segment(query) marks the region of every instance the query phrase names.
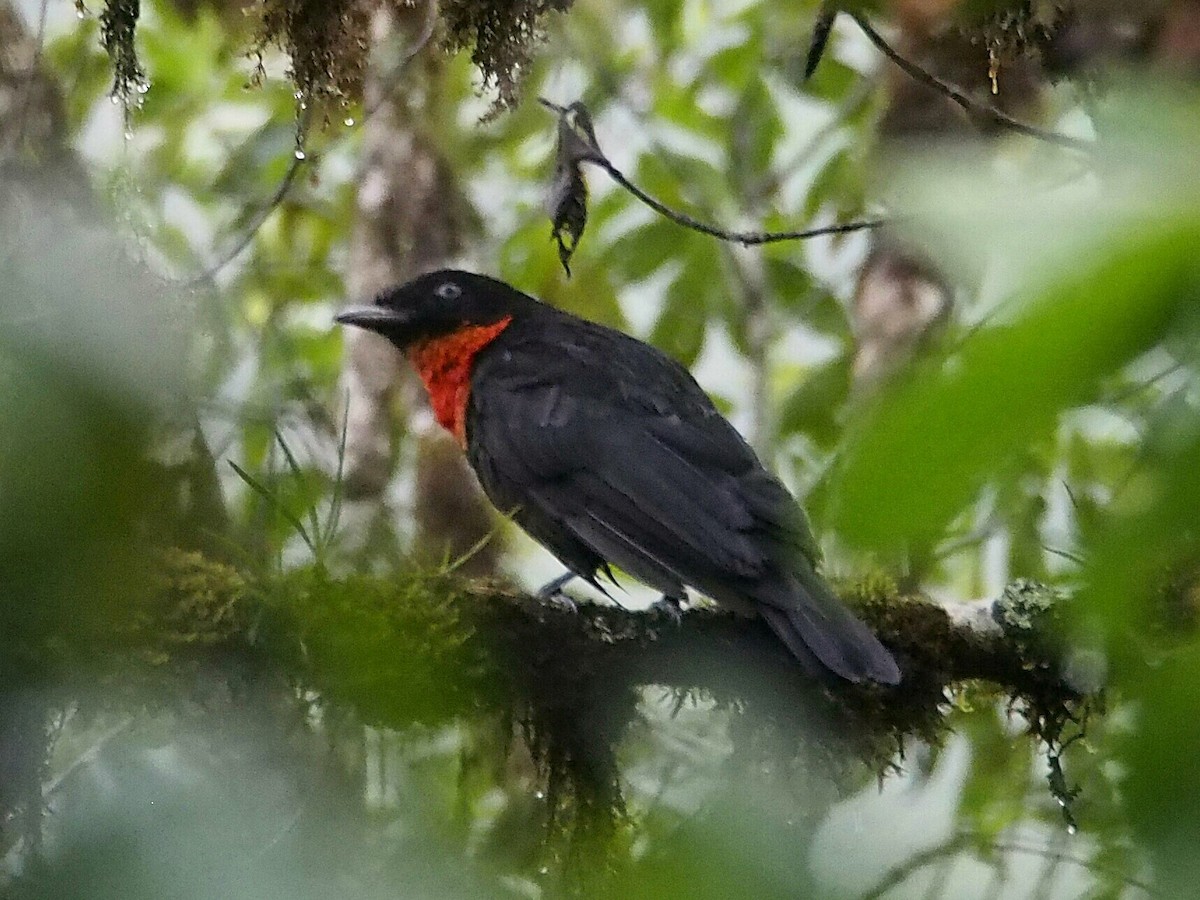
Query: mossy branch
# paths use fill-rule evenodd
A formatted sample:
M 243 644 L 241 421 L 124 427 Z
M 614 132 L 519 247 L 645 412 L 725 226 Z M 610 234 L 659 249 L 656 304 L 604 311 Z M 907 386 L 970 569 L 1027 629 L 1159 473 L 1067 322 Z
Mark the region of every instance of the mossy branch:
M 501 587 L 430 575 L 332 577 L 321 570 L 304 570 L 254 582 L 197 553 L 168 553 L 158 595 L 149 601 L 130 646 L 155 667 L 187 662 L 180 648 L 236 648 L 334 703 L 346 705 L 371 724 L 395 728 L 493 713 L 527 724 L 533 751 L 547 764 L 547 776 L 575 796 L 619 806 L 614 748 L 635 714 L 641 688 L 653 685 L 707 697 L 766 727 L 778 729 L 829 764 L 832 775 L 843 775 L 856 760 L 882 776 L 909 735 L 936 742 L 945 730 L 950 691 L 966 683 L 985 683 L 1018 704 L 1035 735 L 1047 743 L 1055 760 L 1066 730 L 1086 711 L 1086 697 L 1062 679 L 1049 634 L 1062 599 L 1050 589 L 1022 582 L 1011 586 L 983 627 L 930 601 L 901 593 L 889 581 L 843 586 L 840 593 L 897 655 L 906 676 L 897 688 L 817 682 L 801 669 L 762 623 L 707 609 L 690 610 L 679 624 L 664 616 L 584 603 L 574 612 Z M 1070 798 L 1060 770 L 1051 773 L 1051 788 Z

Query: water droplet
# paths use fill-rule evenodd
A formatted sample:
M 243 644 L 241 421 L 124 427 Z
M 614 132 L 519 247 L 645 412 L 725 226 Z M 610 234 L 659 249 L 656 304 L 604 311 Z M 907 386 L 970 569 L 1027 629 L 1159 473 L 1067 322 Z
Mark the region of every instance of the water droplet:
M 87 14 L 85 9 L 82 7 L 76 7 L 76 15 L 77 19 L 81 20 L 85 19 Z
M 133 131 L 129 129 L 124 130 L 124 138 L 127 143 L 132 140 L 134 136 Z
M 545 800 L 545 793 L 542 791 L 537 791 L 535 794 L 536 799 L 541 800 Z
M 354 117 L 347 117 L 344 121 L 344 125 L 347 127 L 352 127 L 355 123 Z
M 306 101 L 301 101 L 298 107 L 302 110 L 307 110 L 308 106 L 308 105 Z
M 549 872 L 549 866 L 542 866 L 539 870 L 540 875 L 547 875 Z
M 1070 823 L 1067 827 L 1067 832 L 1069 835 L 1073 835 L 1077 834 L 1078 829 L 1076 825 Z
M 1056 799 L 1060 808 L 1066 808 L 1066 800 L 1060 797 Z
M 298 101 L 302 100 L 304 96 L 303 92 L 297 90 L 293 95 L 294 99 Z
M 117 105 L 121 103 L 121 99 L 117 94 L 112 94 L 109 99 L 113 105 Z
M 151 86 L 148 81 L 139 82 L 136 89 L 138 94 L 145 95 L 149 91 Z
M 307 155 L 304 150 L 297 148 L 294 153 L 295 158 L 298 160 L 305 160 Z

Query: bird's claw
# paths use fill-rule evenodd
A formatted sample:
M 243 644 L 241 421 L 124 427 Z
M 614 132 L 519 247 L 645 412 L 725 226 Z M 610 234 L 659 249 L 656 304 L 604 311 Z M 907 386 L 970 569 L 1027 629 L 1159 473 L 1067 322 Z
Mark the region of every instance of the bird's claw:
M 578 612 L 577 603 L 563 591 L 564 586 L 576 577 L 575 573 L 569 571 L 548 582 L 537 591 L 536 596 L 539 601 L 546 602 L 559 607 L 565 611 L 573 614 Z
M 683 614 L 680 601 L 676 598 L 664 595 L 650 607 L 650 611 L 654 614 L 664 616 L 671 620 L 676 627 L 680 626 L 683 618 Z
M 552 595 L 545 601 L 567 613 L 573 615 L 578 613 L 578 605 L 575 600 L 565 593 L 560 591 L 556 594 Z

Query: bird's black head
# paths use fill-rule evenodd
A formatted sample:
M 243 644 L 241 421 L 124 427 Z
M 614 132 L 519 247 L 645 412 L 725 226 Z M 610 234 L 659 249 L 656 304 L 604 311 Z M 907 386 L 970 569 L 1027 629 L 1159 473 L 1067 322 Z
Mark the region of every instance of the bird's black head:
M 357 326 L 381 334 L 402 350 L 423 340 L 449 335 L 466 326 L 493 324 L 507 317 L 518 317 L 540 306 L 539 302 L 502 282 L 485 276 L 458 270 L 442 270 L 422 275 L 405 284 L 387 290 L 378 295 L 374 305 L 350 308 L 336 316 L 336 322 Z

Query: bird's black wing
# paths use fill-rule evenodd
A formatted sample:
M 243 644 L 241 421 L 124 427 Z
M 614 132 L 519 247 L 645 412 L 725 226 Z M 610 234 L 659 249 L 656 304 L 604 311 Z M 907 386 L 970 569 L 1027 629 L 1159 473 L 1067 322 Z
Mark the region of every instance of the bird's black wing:
M 776 479 L 763 469 L 752 450 L 716 409 L 686 370 L 662 353 L 623 334 L 564 316 L 525 330 L 515 325 L 480 357 L 472 381 L 467 437 L 471 461 L 491 500 L 576 571 L 589 576 L 602 561 L 610 562 L 668 596 L 681 597 L 685 586 L 692 586 L 723 604 L 761 612 L 799 656 L 807 653 L 846 677 L 877 677 L 852 646 L 865 641 L 878 647 L 870 633 L 842 607 L 814 573 L 816 547 L 800 507 Z

